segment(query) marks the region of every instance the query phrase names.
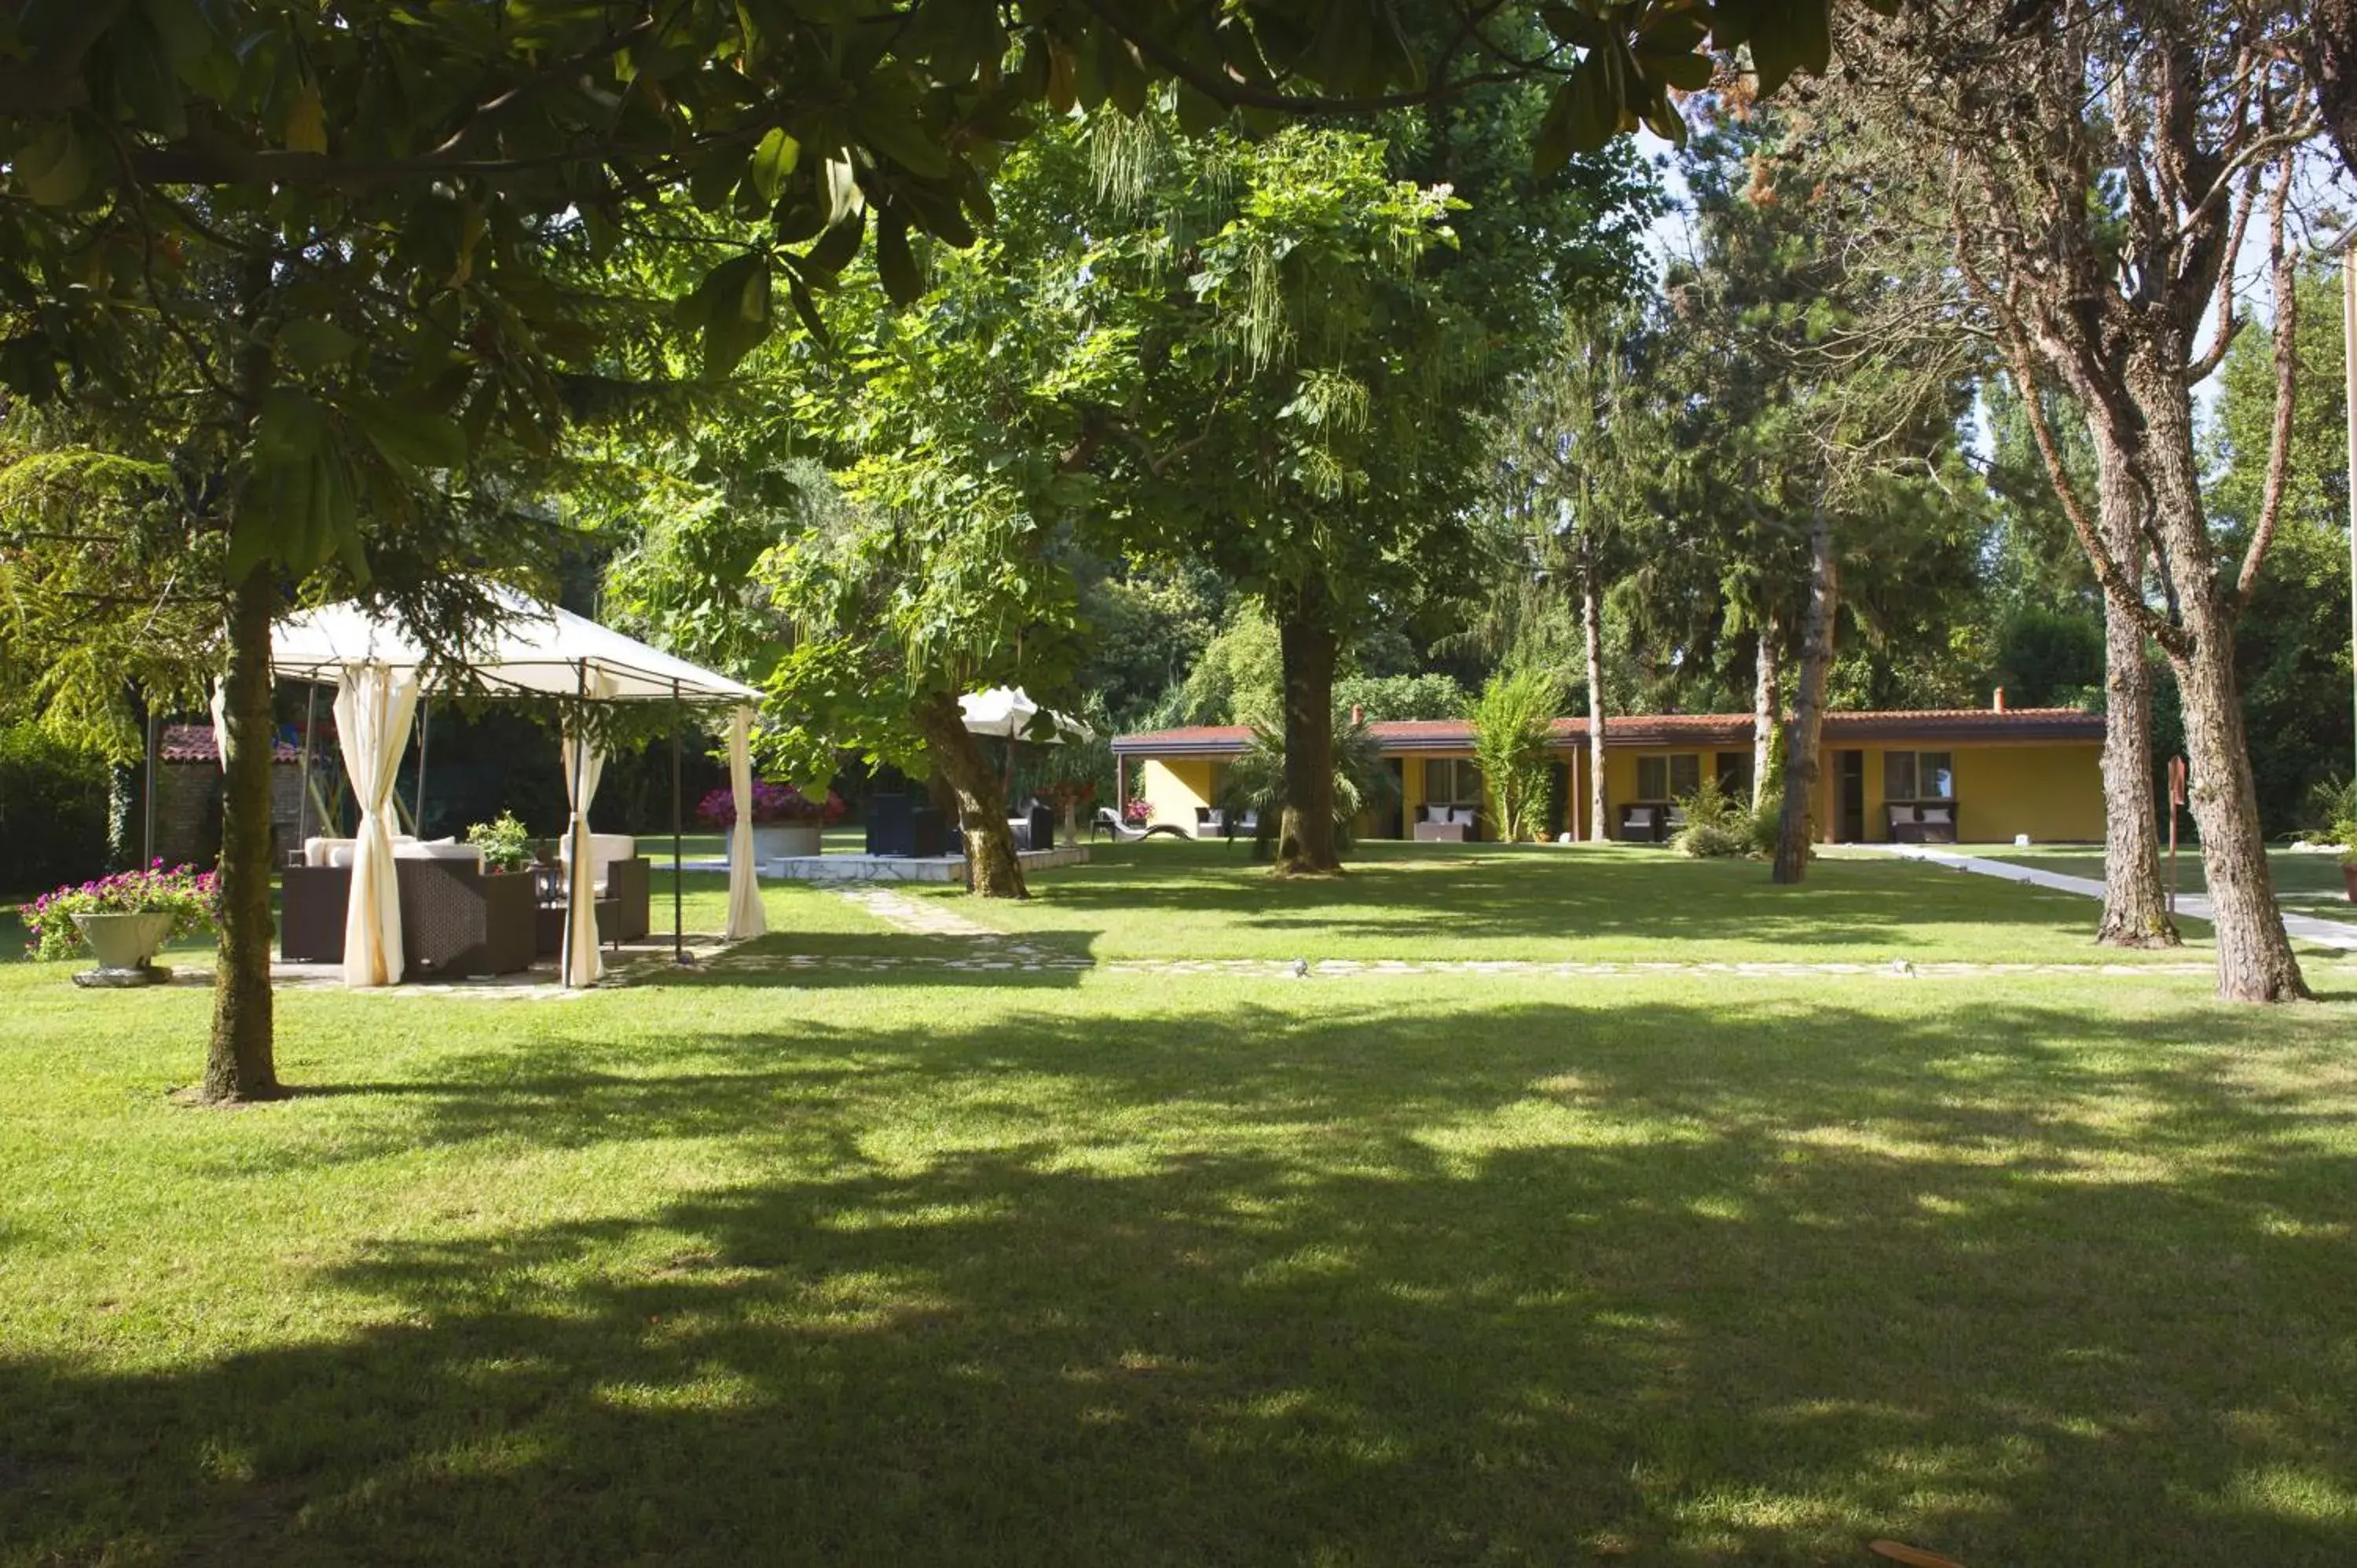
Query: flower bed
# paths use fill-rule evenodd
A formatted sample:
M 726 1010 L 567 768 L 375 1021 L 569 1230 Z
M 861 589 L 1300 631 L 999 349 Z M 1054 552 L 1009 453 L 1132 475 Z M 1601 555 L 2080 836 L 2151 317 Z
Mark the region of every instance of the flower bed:
M 813 823 L 828 826 L 841 820 L 848 810 L 839 795 L 830 789 L 823 801 L 813 801 L 791 786 L 756 780 L 751 789 L 749 820 L 755 824 Z M 724 787 L 709 792 L 699 803 L 696 810 L 699 819 L 712 827 L 725 830 L 734 826 L 736 814 L 732 789 Z

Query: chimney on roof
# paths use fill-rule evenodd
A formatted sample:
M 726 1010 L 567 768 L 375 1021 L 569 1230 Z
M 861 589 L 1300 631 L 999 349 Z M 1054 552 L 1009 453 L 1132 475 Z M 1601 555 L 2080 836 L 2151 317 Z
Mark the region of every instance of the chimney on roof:
M 1356 726 L 1364 723 L 1362 704 L 1353 703 L 1350 714 L 1351 725 Z
M 2000 714 L 2006 712 L 2006 699 L 2005 689 L 2001 684 L 1994 688 L 1993 702 L 1993 710 Z

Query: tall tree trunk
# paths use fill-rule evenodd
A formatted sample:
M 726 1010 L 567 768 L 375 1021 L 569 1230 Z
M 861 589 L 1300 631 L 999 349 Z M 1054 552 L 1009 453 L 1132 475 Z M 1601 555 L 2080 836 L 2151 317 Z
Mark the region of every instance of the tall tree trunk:
M 1587 671 L 1589 779 L 1588 837 L 1591 842 L 1605 843 L 1610 839 L 1606 786 L 1606 715 L 1603 691 L 1603 659 L 1599 591 L 1593 541 L 1584 527 L 1578 542 L 1582 595 L 1582 616 Z
M 1021 898 L 1028 896 L 1000 793 L 1001 781 L 968 729 L 954 693 L 935 692 L 920 698 L 913 709 L 914 721 L 924 738 L 936 779 L 944 780 L 957 805 L 965 850 L 968 890 L 976 897 Z
M 1781 631 L 1772 615 L 1764 618 L 1756 635 L 1753 768 L 1750 809 L 1757 814 L 1768 797 L 1777 735 L 1781 716 L 1779 639 Z
M 1296 605 L 1280 622 L 1285 751 L 1283 804 L 1274 849 L 1272 871 L 1277 875 L 1331 875 L 1341 870 L 1335 821 L 1332 685 L 1339 639 L 1308 606 Z
M 1814 510 L 1811 531 L 1812 580 L 1792 730 L 1787 745 L 1778 842 L 1771 879 L 1778 884 L 1800 884 L 1805 877 L 1813 839 L 1812 811 L 1821 773 L 1820 746 L 1826 686 L 1833 655 L 1839 592 L 1838 564 L 1835 554 L 1832 525 L 1821 499 Z
M 2229 1001 L 2279 1002 L 2309 995 L 2276 903 L 2266 857 L 2234 660 L 2233 621 L 2239 606 L 2234 580 L 2219 573 L 2201 501 L 2189 400 L 2178 370 L 2183 357 L 2166 340 L 2130 357 L 2127 382 L 2150 434 L 2146 471 L 2164 542 L 2176 565 L 2178 595 L 2190 647 L 2170 655 L 2181 698 L 2190 775 L 2189 802 L 2202 838 L 2205 876 L 2218 951 L 2218 993 Z
M 2179 936 L 2169 918 L 2159 865 L 2158 832 L 2153 808 L 2153 753 L 2151 736 L 2151 678 L 2143 634 L 2134 618 L 2106 596 L 2104 608 L 2106 711 L 2102 771 L 2106 819 L 2105 889 L 2097 942 L 2131 949 L 2178 946 Z M 2133 459 L 2100 420 L 2092 430 L 2097 449 L 2100 521 L 2105 545 L 2131 581 L 2141 584 L 2148 553 L 2144 532 L 2145 488 Z
M 270 659 L 272 621 L 276 604 L 274 573 L 267 564 L 254 566 L 233 589 L 227 628 L 228 661 L 224 680 L 224 785 L 219 880 L 220 899 L 213 1022 L 201 1095 L 208 1103 L 233 1103 L 275 1098 L 281 1091 L 274 1069 L 270 955 L 274 929 L 271 908 L 272 768 L 274 733 Z

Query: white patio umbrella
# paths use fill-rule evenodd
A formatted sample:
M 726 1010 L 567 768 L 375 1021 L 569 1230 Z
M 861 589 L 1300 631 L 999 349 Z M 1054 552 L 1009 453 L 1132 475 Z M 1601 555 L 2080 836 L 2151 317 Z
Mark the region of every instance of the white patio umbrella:
M 492 693 L 600 701 L 671 701 L 676 704 L 728 705 L 738 713 L 730 731 L 732 787 L 745 770 L 750 709 L 762 699 L 760 691 L 508 587 L 493 585 L 488 593 L 500 606 L 500 618 L 462 648 L 427 650 L 393 616 L 350 602 L 323 607 L 283 619 L 273 632 L 273 667 L 277 676 L 338 686 L 370 666 L 393 672 L 412 683 L 420 695 L 476 686 Z M 589 983 L 598 972 L 594 920 L 580 915 L 590 858 L 577 845 L 571 860 L 568 897 L 577 914 L 568 926 L 567 983 Z M 748 834 L 731 833 L 728 936 L 759 935 L 762 924 Z M 583 832 L 598 760 L 589 749 L 576 755 L 568 746 L 565 761 L 573 832 Z M 678 736 L 674 732 L 674 950 L 680 946 Z M 371 918 L 393 924 L 397 942 L 398 893 L 371 908 Z M 590 946 L 585 956 L 572 950 L 585 939 Z
M 1061 744 L 1066 736 L 1083 740 L 1094 739 L 1094 732 L 1083 722 L 1070 715 L 1039 706 L 1023 688 L 1001 686 L 961 696 L 960 703 L 966 728 L 972 733 L 1014 739 L 1033 739 L 1047 744 Z
M 1086 724 L 1069 715 L 1039 706 L 1023 688 L 1000 686 L 963 695 L 959 699 L 965 726 L 970 733 L 1005 738 L 1008 743 L 1002 789 L 1011 797 L 1014 778 L 1015 741 L 1029 739 L 1050 745 L 1062 745 L 1067 735 L 1083 740 L 1093 739 L 1093 732 Z

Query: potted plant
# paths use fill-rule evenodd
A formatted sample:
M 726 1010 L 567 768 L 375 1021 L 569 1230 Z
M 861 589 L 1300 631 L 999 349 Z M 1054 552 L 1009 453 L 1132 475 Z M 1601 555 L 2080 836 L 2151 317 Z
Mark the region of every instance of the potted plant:
M 752 786 L 748 814 L 753 829 L 755 862 L 816 856 L 823 851 L 821 830 L 845 816 L 846 808 L 838 795 L 830 789 L 823 800 L 813 800 L 791 786 L 757 779 Z M 736 818 L 733 791 L 724 787 L 708 793 L 698 805 L 698 817 L 708 824 L 724 832 L 733 829 Z
M 35 899 L 20 912 L 28 933 L 27 952 L 32 958 L 53 961 L 69 959 L 84 941 L 98 957 L 99 968 L 72 975 L 78 985 L 113 987 L 155 984 L 169 978 L 170 972 L 152 962 L 167 940 L 214 926 L 220 902 L 215 873 L 186 865 L 167 868 L 160 859 L 149 866 L 59 888 Z
M 2345 895 L 2348 902 L 2357 905 L 2357 818 L 2341 825 L 2341 841 L 2342 851 L 2341 867 L 2344 878 Z
M 474 824 L 468 829 L 466 837 L 480 853 L 486 874 L 517 873 L 532 869 L 536 860 L 533 841 L 523 824 L 510 811 L 504 811 L 490 822 Z

